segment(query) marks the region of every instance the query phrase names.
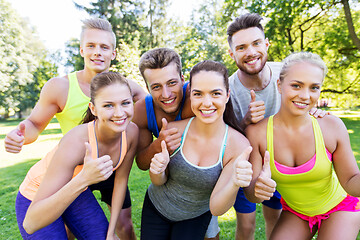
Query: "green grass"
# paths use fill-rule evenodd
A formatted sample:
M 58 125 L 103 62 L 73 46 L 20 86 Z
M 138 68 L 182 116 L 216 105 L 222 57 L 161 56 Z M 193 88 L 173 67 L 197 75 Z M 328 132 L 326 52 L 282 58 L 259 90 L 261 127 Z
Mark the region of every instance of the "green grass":
M 0 157 L 1 155 L 0 165 L 0 239 L 21 239 L 16 220 L 15 209 L 15 200 L 18 188 L 30 167 L 55 146 L 58 141 L 61 137 L 61 133 L 55 119 L 52 122 L 35 143 L 24 147 L 23 151 L 19 154 L 10 154 L 5 152 L 3 142 L 6 134 L 18 124 L 21 120 L 8 120 L 4 121 L 0 121 Z M 134 162 L 129 181 L 129 188 L 131 193 L 132 205 L 132 218 L 134 223 L 136 235 L 140 237 L 140 226 L 141 212 L 143 200 L 146 190 L 150 182 L 147 172 L 139 170 Z M 360 160 L 360 116 L 349 115 L 351 116 L 342 118 L 348 129 L 353 151 L 359 166 Z M 219 239 L 226 240 L 234 239 L 236 223 L 235 212 L 231 208 L 227 213 L 220 217 L 219 220 L 221 230 Z M 265 239 L 265 234 L 264 221 L 262 216 L 261 205 L 257 205 L 257 225 L 255 233 L 255 239 Z M 108 217 L 109 217 L 109 212 L 105 204 L 100 203 Z M 99 199 L 99 192 L 95 192 L 95 196 Z

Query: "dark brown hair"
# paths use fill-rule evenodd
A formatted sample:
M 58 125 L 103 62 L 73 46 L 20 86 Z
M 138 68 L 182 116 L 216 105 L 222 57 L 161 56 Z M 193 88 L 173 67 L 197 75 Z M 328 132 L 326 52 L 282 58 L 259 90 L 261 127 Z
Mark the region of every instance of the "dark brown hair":
M 259 28 L 263 33 L 264 31 L 263 27 L 260 23 L 262 19 L 262 18 L 259 14 L 255 13 L 249 13 L 242 15 L 239 17 L 235 18 L 235 20 L 228 26 L 227 31 L 228 38 L 227 39 L 230 47 L 232 47 L 232 36 L 237 32 L 241 30 L 250 28 L 255 27 Z
M 144 74 L 145 69 L 156 69 L 163 68 L 167 66 L 171 63 L 175 63 L 176 64 L 177 70 L 180 76 L 182 75 L 182 68 L 181 59 L 178 53 L 171 49 L 167 48 L 157 48 L 150 50 L 143 54 L 140 59 L 139 65 L 139 69 L 141 74 L 144 79 L 146 84 L 147 84 Z
M 92 79 L 90 87 L 91 92 L 90 93 L 91 102 L 94 104 L 94 101 L 96 97 L 98 91 L 105 87 L 115 84 L 120 84 L 125 85 L 127 86 L 132 96 L 130 87 L 127 79 L 119 73 L 115 72 L 104 72 L 98 74 Z M 91 121 L 96 119 L 96 116 L 93 115 L 89 107 L 88 108 L 86 112 L 85 111 L 84 117 L 81 123 L 87 123 Z
M 214 61 L 210 60 L 206 60 L 196 64 L 191 70 L 190 73 L 190 87 L 191 89 L 192 82 L 192 78 L 201 71 L 214 72 L 220 73 L 223 77 L 223 80 L 227 93 L 229 93 L 229 88 L 228 71 L 226 67 L 224 65 L 219 62 Z M 224 122 L 236 130 L 240 132 L 245 135 L 239 124 L 236 119 L 232 103 L 231 98 L 229 95 L 229 99 L 225 107 L 225 110 L 223 116 Z

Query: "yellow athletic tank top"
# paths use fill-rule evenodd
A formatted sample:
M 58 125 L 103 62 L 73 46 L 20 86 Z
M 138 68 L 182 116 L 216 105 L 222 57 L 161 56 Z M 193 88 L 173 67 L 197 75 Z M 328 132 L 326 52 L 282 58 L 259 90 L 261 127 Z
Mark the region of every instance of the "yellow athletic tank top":
M 80 87 L 76 76 L 76 72 L 68 74 L 69 83 L 69 87 L 67 99 L 64 109 L 59 113 L 55 114 L 56 117 L 59 123 L 63 134 L 67 133 L 71 129 L 76 126 L 80 124 L 88 107 L 89 101 L 90 103 L 90 98 L 84 94 Z
M 273 131 L 273 116 L 268 118 L 267 133 L 267 149 L 270 154 L 270 165 L 272 178 L 277 184 L 277 189 L 287 204 L 295 211 L 308 216 L 313 216 L 326 213 L 341 202 L 347 195 L 345 191 L 341 186 L 335 172 L 332 167 L 332 163 L 327 156 L 324 142 L 320 126 L 315 118 L 311 116 L 316 146 L 316 158 L 314 167 L 306 172 L 295 174 L 284 174 L 278 171 L 274 162 Z
M 33 200 L 38 189 L 46 172 L 52 158 L 54 154 L 58 148 L 57 144 L 56 147 L 46 155 L 46 156 L 31 167 L 22 183 L 19 188 L 20 193 L 29 200 Z M 94 125 L 96 121 L 88 122 L 88 129 L 89 143 L 91 147 L 92 151 L 92 159 L 98 158 L 98 147 L 96 135 Z M 126 131 L 123 131 L 120 142 L 120 156 L 117 165 L 113 168 L 113 172 L 121 165 L 127 152 L 127 146 Z M 73 177 L 75 177 L 82 169 L 84 165 L 77 165 L 74 170 Z

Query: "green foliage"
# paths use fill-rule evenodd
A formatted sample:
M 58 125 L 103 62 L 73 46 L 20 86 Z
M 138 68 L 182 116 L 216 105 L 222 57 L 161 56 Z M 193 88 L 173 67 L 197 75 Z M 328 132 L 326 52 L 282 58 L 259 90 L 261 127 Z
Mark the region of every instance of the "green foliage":
M 39 95 L 39 91 L 47 77 L 52 75 L 57 70 L 55 65 L 47 57 L 48 54 L 38 37 L 35 30 L 28 23 L 25 19 L 21 19 L 5 0 L 0 0 L 0 7 L 3 11 L 0 11 L 0 79 L 0 106 L 5 112 L 5 118 L 11 108 L 20 113 L 28 107 L 33 107 Z

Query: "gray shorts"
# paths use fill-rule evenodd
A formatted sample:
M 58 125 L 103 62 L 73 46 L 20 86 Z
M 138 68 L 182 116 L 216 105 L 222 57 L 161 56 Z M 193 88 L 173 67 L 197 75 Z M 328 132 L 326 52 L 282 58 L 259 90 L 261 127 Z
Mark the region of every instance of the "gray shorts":
M 208 228 L 205 235 L 205 238 L 213 238 L 217 236 L 217 235 L 220 231 L 220 229 L 218 223 L 218 217 L 216 216 L 212 216 L 212 217 L 209 224 Z

